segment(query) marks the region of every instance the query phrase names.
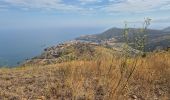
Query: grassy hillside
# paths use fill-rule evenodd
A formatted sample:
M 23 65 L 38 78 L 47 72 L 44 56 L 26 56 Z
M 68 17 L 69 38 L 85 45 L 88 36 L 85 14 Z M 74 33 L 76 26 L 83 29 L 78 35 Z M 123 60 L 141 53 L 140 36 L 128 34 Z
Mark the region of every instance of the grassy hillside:
M 161 51 L 163 52 L 151 53 L 142 59 L 141 57 L 131 58 L 125 59 L 117 56 L 109 55 L 105 54 L 96 60 L 77 60 L 47 65 L 33 65 L 22 67 L 15 68 L 11 69 L 0 69 L 0 100 L 169 100 L 170 98 L 170 52 Z M 100 49 L 101 52 L 106 52 L 102 49 Z

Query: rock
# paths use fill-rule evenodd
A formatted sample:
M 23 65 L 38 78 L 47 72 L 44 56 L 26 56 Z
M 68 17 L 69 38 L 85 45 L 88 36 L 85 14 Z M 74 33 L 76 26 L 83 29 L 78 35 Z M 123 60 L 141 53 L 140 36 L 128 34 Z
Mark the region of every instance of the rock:
M 131 98 L 135 100 L 137 100 L 138 97 L 135 95 L 131 95 Z

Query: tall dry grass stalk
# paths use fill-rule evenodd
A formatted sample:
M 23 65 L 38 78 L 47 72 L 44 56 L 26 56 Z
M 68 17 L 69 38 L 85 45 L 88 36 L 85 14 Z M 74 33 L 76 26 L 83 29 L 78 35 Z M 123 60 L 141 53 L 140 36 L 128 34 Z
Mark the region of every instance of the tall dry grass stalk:
M 108 59 L 99 59 L 95 61 L 75 61 L 52 65 L 46 66 L 30 66 L 22 68 L 18 68 L 10 70 L 8 69 L 0 69 L 0 75 L 1 73 L 0 82 L 0 99 L 7 99 L 12 98 L 21 99 L 25 99 L 25 100 L 29 99 L 36 100 L 34 99 L 49 100 L 123 100 L 132 99 L 131 96 L 136 95 L 138 99 L 142 99 L 152 100 L 153 98 L 157 98 L 161 100 L 165 100 L 162 98 L 170 98 L 169 92 L 170 90 L 170 52 L 162 52 L 158 53 L 148 54 L 145 58 L 141 57 L 136 58 L 139 59 L 135 63 L 136 68 L 133 72 L 135 58 L 128 59 L 127 65 L 122 65 L 122 59 L 115 56 L 113 56 Z M 127 66 L 126 70 L 120 69 L 120 66 Z

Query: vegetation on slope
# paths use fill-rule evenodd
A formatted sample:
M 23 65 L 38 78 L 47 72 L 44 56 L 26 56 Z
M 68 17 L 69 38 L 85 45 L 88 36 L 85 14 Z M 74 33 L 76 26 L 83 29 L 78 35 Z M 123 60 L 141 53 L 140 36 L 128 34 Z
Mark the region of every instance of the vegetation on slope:
M 6 100 L 4 99 L 13 100 L 129 100 L 133 99 L 142 100 L 168 100 L 170 97 L 170 52 L 161 51 L 163 52 L 152 53 L 144 58 L 139 57 L 135 58 L 130 58 L 125 66 L 124 66 L 123 59 L 115 56 L 108 57 L 108 55 L 101 57 L 97 60 L 93 61 L 74 61 L 66 62 L 55 64 L 47 65 L 43 66 L 39 65 L 20 67 L 12 69 L 0 69 L 0 100 Z M 131 73 L 132 68 L 134 65 L 133 61 L 137 61 L 135 65 L 136 69 L 129 79 L 128 77 Z M 122 66 L 127 67 L 123 72 Z

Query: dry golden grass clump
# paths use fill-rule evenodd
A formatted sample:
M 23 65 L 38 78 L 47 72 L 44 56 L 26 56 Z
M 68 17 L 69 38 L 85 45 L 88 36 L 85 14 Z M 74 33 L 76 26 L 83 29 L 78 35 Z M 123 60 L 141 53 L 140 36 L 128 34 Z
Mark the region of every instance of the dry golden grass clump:
M 5 69 L 7 68 L 0 69 L 0 100 L 134 100 L 170 100 L 170 52 L 158 52 L 149 54 L 145 57 L 138 57 L 126 59 L 126 61 L 122 58 L 110 55 L 104 56 L 96 60 L 90 61 L 76 61 L 66 62 L 58 64 L 54 64 L 42 66 L 38 65 L 31 66 L 21 67 L 10 69 Z

